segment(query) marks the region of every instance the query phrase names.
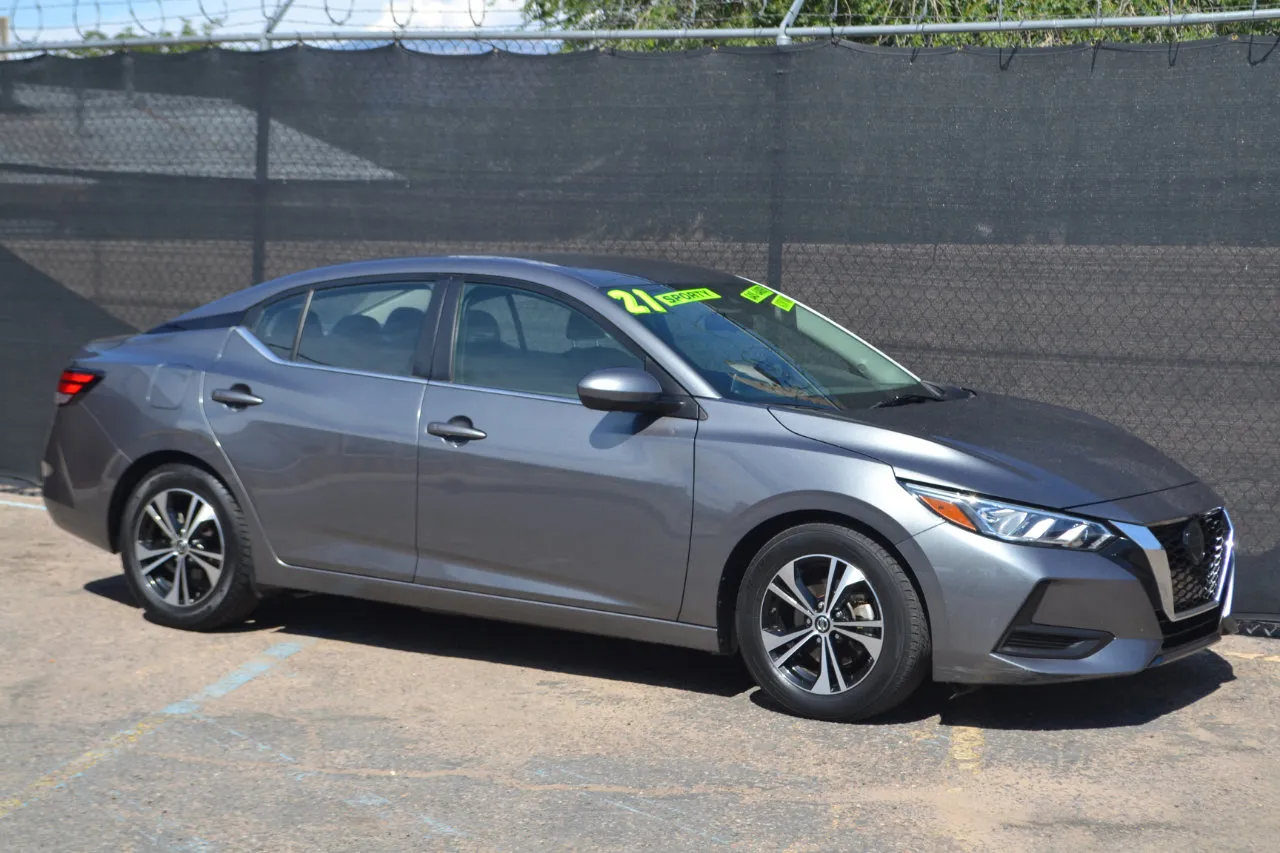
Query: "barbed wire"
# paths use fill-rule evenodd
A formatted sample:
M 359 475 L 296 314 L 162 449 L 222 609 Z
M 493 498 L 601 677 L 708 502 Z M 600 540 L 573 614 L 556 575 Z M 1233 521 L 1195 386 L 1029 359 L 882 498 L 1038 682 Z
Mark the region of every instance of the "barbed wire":
M 336 26 L 341 27 L 345 25 L 350 19 L 355 9 L 355 0 L 349 0 L 346 14 L 341 18 L 337 18 L 332 12 L 329 4 L 329 0 L 325 0 L 324 9 L 326 15 L 331 23 Z
M 205 6 L 205 0 L 197 0 L 199 10 L 204 21 L 211 22 L 224 20 L 228 17 L 229 9 L 228 0 L 222 0 L 222 13 L 216 16 L 209 13 Z M 96 4 L 100 0 L 95 0 Z
M 547 52 L 546 36 L 526 37 L 532 31 L 632 30 L 691 31 L 678 37 L 662 37 L 663 47 L 688 47 L 706 43 L 767 43 L 770 38 L 745 36 L 729 41 L 706 31 L 719 29 L 754 30 L 778 28 L 791 0 L 601 0 L 582 10 L 569 0 L 256 0 L 233 4 L 234 0 L 9 0 L 9 53 L 77 42 L 132 42 L 159 45 L 166 40 L 256 49 L 263 44 L 244 37 L 274 31 L 270 43 L 328 43 L 347 47 L 423 38 L 411 31 L 424 29 L 522 52 Z M 809 0 L 790 25 L 799 28 L 958 24 L 982 21 L 1018 23 L 1027 21 L 1037 9 L 1062 8 L 1029 0 L 987 0 L 986 7 L 962 0 Z M 1249 32 L 1275 32 L 1274 21 L 1178 24 L 1175 15 L 1248 11 L 1274 17 L 1280 1 L 1260 7 L 1257 0 L 1098 0 L 1090 6 L 1095 18 L 1151 16 L 1149 27 L 1182 28 L 1188 38 Z M 628 49 L 657 49 L 651 38 L 643 43 L 625 43 L 628 39 L 572 39 L 550 49 L 557 50 L 607 46 Z M 945 37 L 925 39 L 895 34 L 881 43 L 957 43 Z M 1017 43 L 1050 43 L 1062 37 L 1050 34 L 1019 34 Z M 1127 40 L 1156 41 L 1154 33 L 1129 31 Z M 968 40 L 980 44 L 1001 43 L 993 34 Z M 1088 29 L 1082 24 L 1064 29 Z
M 128 7 L 130 16 L 134 22 L 145 34 L 151 36 L 156 35 L 156 31 L 149 29 L 138 16 L 133 0 L 128 0 Z M 156 0 L 156 4 L 160 10 L 160 21 L 159 32 L 163 32 L 165 25 L 164 4 L 160 0 Z

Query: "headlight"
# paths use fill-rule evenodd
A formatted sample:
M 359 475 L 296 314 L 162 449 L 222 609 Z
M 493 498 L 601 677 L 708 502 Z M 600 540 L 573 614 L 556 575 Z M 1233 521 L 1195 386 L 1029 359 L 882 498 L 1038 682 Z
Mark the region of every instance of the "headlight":
M 1096 550 L 1113 538 L 1113 534 L 1100 522 L 989 499 L 943 489 L 903 482 L 903 486 L 931 510 L 946 520 L 973 532 L 1010 542 L 1084 550 Z

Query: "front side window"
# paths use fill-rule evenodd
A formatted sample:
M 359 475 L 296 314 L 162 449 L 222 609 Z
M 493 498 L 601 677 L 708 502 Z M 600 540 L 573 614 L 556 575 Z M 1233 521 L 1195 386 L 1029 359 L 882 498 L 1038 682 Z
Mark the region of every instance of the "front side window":
M 642 367 L 642 361 L 592 319 L 560 301 L 534 293 L 500 285 L 465 283 L 459 308 L 453 364 L 453 380 L 458 384 L 571 398 L 577 397 L 577 384 L 588 372 L 611 367 Z
M 654 285 L 608 292 L 652 332 L 678 352 L 726 399 L 833 409 L 863 408 L 905 393 L 931 393 L 911 373 L 857 337 L 817 313 L 764 286 L 743 280 L 736 286 L 715 285 L 702 287 Z

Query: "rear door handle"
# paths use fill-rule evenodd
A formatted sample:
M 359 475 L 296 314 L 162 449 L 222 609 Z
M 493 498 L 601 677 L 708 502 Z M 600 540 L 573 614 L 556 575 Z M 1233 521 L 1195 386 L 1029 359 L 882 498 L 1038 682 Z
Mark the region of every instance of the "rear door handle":
M 251 393 L 247 385 L 237 384 L 228 389 L 218 389 L 211 392 L 211 397 L 214 401 L 222 403 L 234 409 L 242 409 L 246 407 L 259 405 L 265 402 L 262 398 Z
M 479 429 L 474 428 L 469 418 L 458 416 L 447 422 L 429 422 L 427 429 L 428 433 L 453 441 L 467 441 L 483 439 L 487 437 L 487 433 Z

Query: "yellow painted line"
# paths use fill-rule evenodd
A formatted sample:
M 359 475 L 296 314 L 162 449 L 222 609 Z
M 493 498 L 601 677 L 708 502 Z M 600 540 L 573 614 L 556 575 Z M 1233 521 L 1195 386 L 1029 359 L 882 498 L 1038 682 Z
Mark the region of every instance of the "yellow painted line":
M 950 739 L 950 757 L 960 768 L 977 773 L 981 768 L 985 746 L 985 737 L 983 731 L 979 728 L 964 726 L 955 726 L 951 728 Z
M 0 820 L 52 791 L 66 787 L 71 781 L 88 770 L 137 743 L 146 734 L 172 720 L 197 713 L 206 702 L 226 695 L 267 672 L 283 661 L 315 642 L 313 638 L 293 642 L 277 643 L 240 667 L 191 696 L 143 719 L 130 728 L 112 735 L 99 747 L 92 749 L 31 783 L 19 794 L 0 802 Z
M 1273 663 L 1280 663 L 1280 655 L 1266 655 L 1262 653 L 1248 653 L 1242 652 L 1222 651 L 1221 654 L 1227 657 Z
M 135 743 L 144 735 L 167 721 L 168 715 L 155 715 L 144 719 L 128 730 L 120 732 L 110 738 L 100 747 L 87 752 L 55 771 L 44 776 L 27 786 L 21 795 L 0 802 L 0 819 L 5 817 L 47 792 L 67 784 L 70 780 Z

